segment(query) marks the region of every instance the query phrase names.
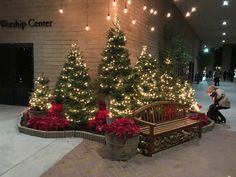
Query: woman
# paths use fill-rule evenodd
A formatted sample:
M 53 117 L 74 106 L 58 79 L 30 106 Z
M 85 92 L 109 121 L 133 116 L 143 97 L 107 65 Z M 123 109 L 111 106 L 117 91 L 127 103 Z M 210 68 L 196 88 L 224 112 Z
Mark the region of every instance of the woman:
M 217 123 L 226 123 L 226 119 L 223 115 L 219 110 L 222 109 L 226 109 L 230 108 L 230 103 L 223 90 L 218 88 L 214 86 L 209 86 L 207 91 L 208 95 L 212 98 L 213 102 L 213 104 L 209 106 L 209 109 L 207 113 L 207 116 L 212 119 Z

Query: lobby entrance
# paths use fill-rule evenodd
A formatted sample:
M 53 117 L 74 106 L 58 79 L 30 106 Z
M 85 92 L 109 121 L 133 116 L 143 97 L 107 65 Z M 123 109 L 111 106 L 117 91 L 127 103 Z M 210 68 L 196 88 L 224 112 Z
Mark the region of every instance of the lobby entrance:
M 33 44 L 25 43 L 9 44 L 0 44 L 0 104 L 17 105 L 25 106 L 28 105 L 29 97 L 31 92 L 33 88 L 33 80 L 34 76 L 33 75 L 34 71 L 33 66 Z

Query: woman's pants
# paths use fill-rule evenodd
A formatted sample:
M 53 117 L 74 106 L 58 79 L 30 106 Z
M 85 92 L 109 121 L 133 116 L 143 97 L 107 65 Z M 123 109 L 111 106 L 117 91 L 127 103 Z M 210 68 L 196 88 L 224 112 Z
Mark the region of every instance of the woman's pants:
M 223 115 L 219 110 L 222 109 L 229 109 L 221 106 L 215 105 L 217 104 L 213 104 L 209 106 L 209 109 L 207 113 L 207 116 L 213 120 L 218 123 L 220 122 L 224 122 L 225 124 L 226 120 L 226 119 Z

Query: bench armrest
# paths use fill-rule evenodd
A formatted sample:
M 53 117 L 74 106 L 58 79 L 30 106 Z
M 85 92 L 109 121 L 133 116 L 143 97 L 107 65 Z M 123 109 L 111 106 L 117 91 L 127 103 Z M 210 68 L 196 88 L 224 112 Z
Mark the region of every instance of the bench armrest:
M 152 122 L 145 121 L 139 118 L 134 118 L 136 121 L 146 124 L 150 126 L 154 126 L 153 127 L 157 125 L 154 123 L 150 123 Z

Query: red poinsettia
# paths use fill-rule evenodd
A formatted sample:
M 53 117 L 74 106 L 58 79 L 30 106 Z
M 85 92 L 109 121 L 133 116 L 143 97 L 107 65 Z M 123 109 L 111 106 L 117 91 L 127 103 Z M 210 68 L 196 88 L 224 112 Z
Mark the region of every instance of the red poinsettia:
M 42 116 L 38 117 L 36 116 L 29 119 L 27 123 L 28 127 L 31 128 L 39 130 L 48 131 L 52 131 L 63 130 L 70 125 L 71 122 L 64 118 L 52 115 L 48 115 L 46 116 Z
M 61 115 L 62 111 L 63 111 L 63 107 L 62 103 L 58 103 L 54 102 L 51 104 L 50 110 L 49 108 L 48 113 L 51 115 Z
M 104 134 L 106 130 L 107 124 L 106 118 L 108 117 L 109 113 L 108 109 L 107 111 L 106 108 L 106 103 L 103 101 L 99 101 L 98 104 L 99 109 L 94 118 L 88 121 L 88 128 L 100 134 Z
M 209 124 L 209 117 L 208 119 L 207 115 L 203 114 L 195 114 L 197 115 L 193 115 L 189 117 L 189 118 L 193 120 L 197 120 L 201 119 L 204 127 L 205 125 Z
M 107 110 L 98 110 L 94 119 L 89 120 L 88 124 L 88 128 L 98 133 L 104 134 L 103 133 L 105 132 L 107 124 L 106 119 L 109 113 Z
M 133 119 L 125 118 L 116 118 L 111 124 L 107 125 L 107 129 L 106 130 L 109 135 L 112 135 L 117 137 L 120 138 L 132 137 L 138 135 L 140 133 L 140 129 L 138 125 L 137 125 Z

